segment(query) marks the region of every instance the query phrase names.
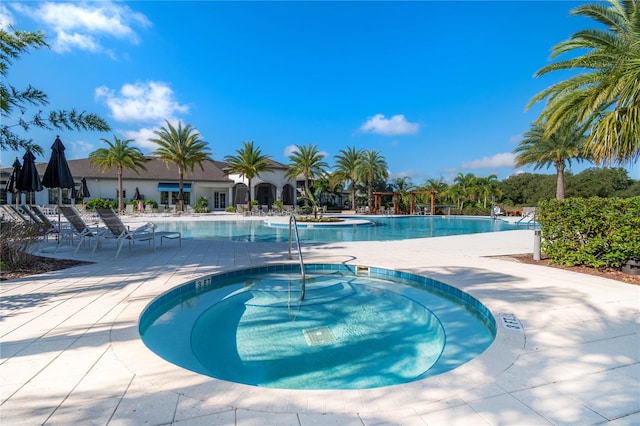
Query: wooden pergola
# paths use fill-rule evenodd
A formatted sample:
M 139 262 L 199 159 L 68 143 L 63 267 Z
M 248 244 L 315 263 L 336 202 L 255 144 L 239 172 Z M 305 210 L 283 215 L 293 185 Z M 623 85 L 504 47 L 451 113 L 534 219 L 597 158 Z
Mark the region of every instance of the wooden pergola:
M 411 215 L 415 214 L 415 199 L 416 195 L 423 194 L 430 194 L 430 214 L 435 216 L 435 196 L 437 193 L 437 191 L 429 190 L 419 190 L 415 191 L 409 191 L 410 199 L 410 213 Z M 374 203 L 373 214 L 377 214 L 380 210 L 381 206 L 381 197 L 384 195 L 393 195 L 393 214 L 395 215 L 399 214 L 398 192 L 374 192 Z
M 380 210 L 381 206 L 381 197 L 384 195 L 393 195 L 393 214 L 395 215 L 399 214 L 398 196 L 399 192 L 374 192 L 374 201 L 373 214 L 377 214 Z
M 419 194 L 430 194 L 430 214 L 435 216 L 435 196 L 438 192 L 434 190 L 423 190 L 421 191 L 412 191 L 408 194 L 410 194 L 410 214 L 414 214 L 415 208 L 415 196 Z

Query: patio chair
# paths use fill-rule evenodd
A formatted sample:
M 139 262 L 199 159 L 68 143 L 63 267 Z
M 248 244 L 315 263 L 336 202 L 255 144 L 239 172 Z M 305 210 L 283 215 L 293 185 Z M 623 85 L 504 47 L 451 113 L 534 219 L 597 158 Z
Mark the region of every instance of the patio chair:
M 27 224 L 31 223 L 30 219 L 19 211 L 15 206 L 11 205 L 0 205 L 2 212 L 3 220 L 9 220 L 21 223 Z
M 107 230 L 96 226 L 94 230 L 89 227 L 77 210 L 70 206 L 61 206 L 60 210 L 63 215 L 71 226 L 74 236 L 77 235 L 80 240 L 74 252 L 75 255 L 86 238 L 92 238 L 96 240 L 96 247 L 98 243 L 98 239 L 102 237 Z
M 145 241 L 149 242 L 155 252 L 155 238 L 160 236 L 161 242 L 161 246 L 164 239 L 178 239 L 181 247 L 181 233 L 176 231 L 174 232 L 169 231 L 165 232 L 155 232 L 155 224 L 148 223 L 134 230 L 130 230 L 121 220 L 119 216 L 112 209 L 106 208 L 96 208 L 97 212 L 100 217 L 107 227 L 108 231 L 105 235 L 116 240 L 117 245 L 117 249 L 115 257 L 117 259 L 123 244 L 128 241 L 130 247 L 133 242 L 138 241 Z M 93 251 L 94 253 L 98 245 L 96 244 Z

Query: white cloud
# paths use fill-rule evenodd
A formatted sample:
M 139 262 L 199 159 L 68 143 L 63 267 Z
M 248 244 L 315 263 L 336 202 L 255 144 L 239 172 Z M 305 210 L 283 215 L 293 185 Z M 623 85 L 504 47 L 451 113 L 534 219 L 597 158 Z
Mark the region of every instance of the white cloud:
M 461 167 L 463 170 L 472 169 L 480 169 L 506 167 L 513 167 L 515 163 L 514 158 L 515 158 L 515 154 L 508 152 L 506 153 L 499 153 L 494 155 L 490 157 L 484 157 L 480 159 L 462 163 Z
M 292 144 L 294 145 L 289 145 L 285 147 L 283 153 L 286 158 L 287 158 L 293 154 L 293 153 L 298 151 L 297 146 L 298 145 Z M 324 156 L 325 159 L 329 158 L 329 153 L 325 151 L 319 151 L 320 155 Z
M 510 137 L 508 143 L 511 145 L 519 145 L 522 140 L 524 135 L 522 134 L 518 134 Z
M 419 126 L 418 124 L 408 122 L 404 115 L 402 114 L 395 115 L 388 119 L 382 114 L 377 114 L 368 119 L 365 123 L 360 126 L 360 131 L 386 135 L 393 135 L 414 134 L 418 132 Z
M 0 29 L 7 29 L 15 23 L 14 20 L 13 16 L 6 6 L 4 4 L 0 4 Z
M 106 1 L 88 3 L 44 2 L 35 7 L 30 7 L 20 3 L 11 3 L 15 11 L 28 16 L 32 19 L 40 23 L 46 28 L 52 30 L 56 35 L 51 45 L 54 51 L 63 52 L 78 49 L 94 52 L 111 52 L 101 46 L 100 37 L 104 36 L 127 40 L 138 45 L 139 39 L 133 27 L 147 27 L 151 25 L 150 21 L 143 15 L 132 10 L 127 6 L 117 3 Z
M 167 119 L 171 121 L 177 113 L 188 113 L 188 106 L 178 103 L 174 98 L 174 94 L 170 87 L 164 82 L 145 82 L 147 83 L 124 84 L 118 93 L 105 86 L 98 87 L 94 93 L 97 100 L 104 100 L 115 120 L 123 122 L 159 122 Z
M 133 145 L 134 145 L 141 149 L 143 153 L 147 154 L 151 152 L 158 148 L 157 144 L 148 140 L 150 138 L 157 138 L 157 135 L 153 133 L 155 130 L 159 130 L 160 126 L 152 128 L 142 128 L 138 130 L 124 131 L 123 133 L 126 138 L 134 141 Z

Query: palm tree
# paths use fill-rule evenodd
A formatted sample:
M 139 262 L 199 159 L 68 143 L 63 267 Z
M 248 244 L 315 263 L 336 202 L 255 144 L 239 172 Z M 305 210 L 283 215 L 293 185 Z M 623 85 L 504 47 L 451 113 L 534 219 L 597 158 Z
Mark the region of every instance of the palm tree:
M 412 182 L 410 177 L 406 176 L 396 178 L 390 183 L 391 191 L 398 192 L 399 198 L 400 210 L 405 211 L 410 211 L 409 203 L 410 204 L 408 192 L 414 189 L 414 186 Z
M 478 187 L 483 198 L 483 207 L 486 208 L 487 206 L 488 198 L 492 196 L 502 196 L 502 191 L 497 187 L 498 179 L 495 174 L 490 174 L 489 176 L 482 178 L 477 178 Z
M 251 208 L 252 179 L 259 176 L 261 172 L 268 171 L 271 156 L 262 154 L 260 148 L 256 148 L 253 141 L 249 142 L 243 141 L 243 147 L 237 150 L 237 156 L 229 155 L 225 157 L 225 161 L 229 164 L 227 169 L 229 173 L 238 173 L 242 178 L 246 178 L 248 182 L 248 204 L 247 209 Z
M 358 168 L 358 175 L 362 180 L 367 182 L 368 196 L 367 204 L 369 212 L 372 212 L 373 194 L 373 185 L 375 180 L 380 179 L 386 180 L 388 176 L 388 169 L 386 161 L 379 151 L 371 150 L 365 150 Z
M 180 211 L 183 211 L 184 199 L 184 177 L 188 171 L 193 172 L 194 168 L 197 163 L 204 172 L 203 162 L 212 160 L 210 156 L 212 153 L 206 149 L 208 144 L 204 141 L 200 139 L 200 134 L 192 125 L 188 124 L 182 128 L 182 122 L 179 122 L 177 128 L 171 125 L 169 121 L 165 120 L 166 126 L 152 132 L 158 136 L 157 138 L 149 138 L 149 141 L 156 143 L 160 146 L 151 154 L 157 157 L 163 159 L 168 169 L 170 162 L 175 163 L 178 169 L 179 185 L 179 205 Z
M 586 128 L 590 128 L 590 134 L 584 147 L 591 155 L 596 163 L 632 163 L 640 157 L 640 59 L 640 41 L 638 0 L 606 0 L 608 4 L 598 3 L 581 5 L 572 10 L 572 15 L 582 15 L 593 19 L 607 29 L 582 30 L 572 35 L 570 39 L 553 46 L 552 59 L 566 53 L 572 58 L 550 64 L 537 72 L 536 77 L 556 71 L 571 70 L 588 70 L 551 86 L 538 94 L 528 103 L 527 108 L 542 100 L 547 99 L 547 103 L 537 123 L 545 123 L 547 137 L 577 117 L 577 121 Z
M 557 178 L 556 185 L 556 200 L 564 200 L 564 171 L 567 165 L 571 165 L 571 160 L 575 159 L 579 162 L 590 159 L 584 150 L 585 138 L 576 124 L 565 126 L 550 134 L 544 123 L 540 124 L 535 124 L 525 133 L 524 138 L 513 152 L 516 154 L 515 161 L 516 168 L 526 165 L 534 165 L 534 170 L 553 165 L 556 169 Z
M 454 185 L 449 190 L 455 198 L 459 209 L 462 211 L 466 200 L 475 201 L 476 195 L 476 191 L 478 190 L 477 177 L 472 173 L 467 173 L 466 175 L 460 172 L 454 179 Z
M 334 166 L 335 170 L 332 176 L 336 179 L 342 182 L 349 182 L 349 189 L 351 193 L 351 208 L 356 209 L 356 184 L 358 180 L 358 166 L 362 159 L 363 151 L 349 146 L 346 150 L 340 150 L 338 155 L 334 156 L 336 162 Z
M 308 145 L 304 146 L 296 145 L 295 149 L 289 157 L 290 164 L 286 173 L 286 177 L 295 181 L 299 175 L 304 175 L 304 184 L 305 198 L 311 194 L 309 190 L 309 180 L 325 176 L 328 165 L 324 160 L 324 155 L 320 153 L 317 145 Z
M 90 163 L 97 167 L 101 168 L 103 173 L 110 170 L 115 166 L 117 170 L 118 182 L 118 212 L 124 212 L 123 187 L 123 170 L 128 169 L 134 171 L 138 176 L 140 170 L 146 170 L 145 164 L 147 160 L 139 148 L 129 145 L 134 141 L 131 139 L 119 138 L 114 135 L 113 142 L 103 138 L 100 140 L 107 144 L 109 148 L 100 148 L 90 153 L 89 158 Z

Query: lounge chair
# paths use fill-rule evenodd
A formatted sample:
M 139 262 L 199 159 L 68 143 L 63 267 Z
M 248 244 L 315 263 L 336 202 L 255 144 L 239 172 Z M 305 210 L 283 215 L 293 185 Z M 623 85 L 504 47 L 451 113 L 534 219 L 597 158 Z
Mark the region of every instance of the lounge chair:
M 108 230 L 109 237 L 114 238 L 117 244 L 117 249 L 115 257 L 117 259 L 123 244 L 128 241 L 130 248 L 132 242 L 139 241 L 146 241 L 150 243 L 155 251 L 155 238 L 160 237 L 161 246 L 164 239 L 178 239 L 181 247 L 181 232 L 155 232 L 155 224 L 148 223 L 134 230 L 130 230 L 123 223 L 118 215 L 112 209 L 106 208 L 97 208 L 97 213 L 105 224 Z M 97 243 L 93 251 L 94 253 L 98 245 Z
M 92 238 L 96 240 L 96 247 L 98 243 L 98 239 L 102 237 L 105 233 L 107 229 L 96 227 L 92 230 L 86 223 L 78 211 L 70 206 L 61 206 L 60 210 L 63 215 L 71 226 L 74 236 L 77 235 L 80 240 L 74 252 L 75 255 L 85 239 Z
M 0 205 L 1 211 L 2 209 L 2 214 L 3 220 L 9 220 L 21 223 L 27 224 L 31 223 L 30 219 L 19 211 L 15 206 L 11 205 Z

